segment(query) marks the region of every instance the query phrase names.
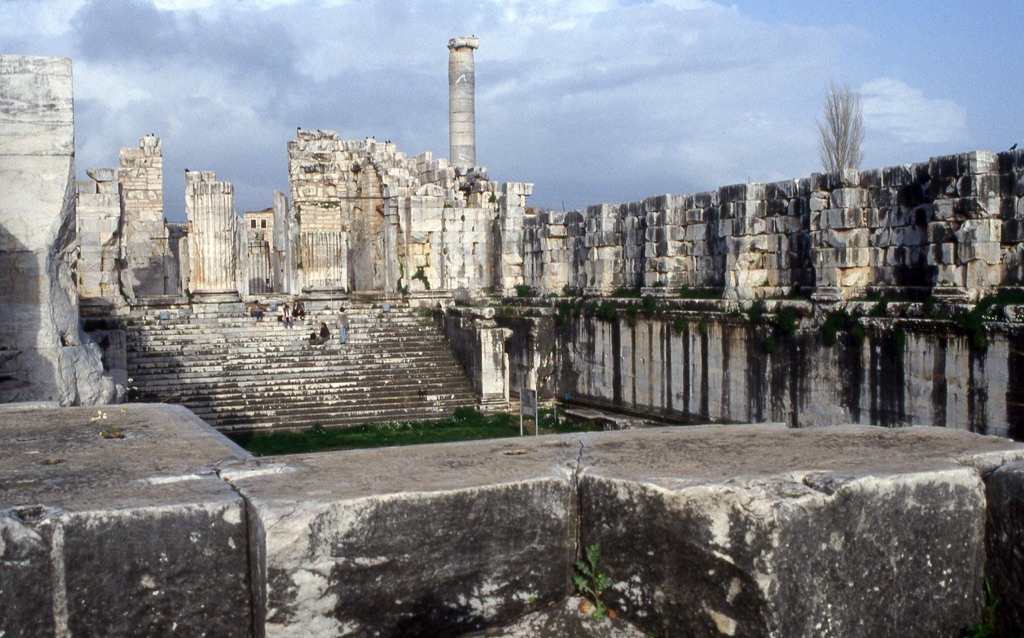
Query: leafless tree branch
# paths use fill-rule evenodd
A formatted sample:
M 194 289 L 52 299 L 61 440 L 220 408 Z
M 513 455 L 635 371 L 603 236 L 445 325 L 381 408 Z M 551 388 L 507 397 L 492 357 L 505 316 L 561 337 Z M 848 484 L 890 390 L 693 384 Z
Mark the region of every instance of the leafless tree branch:
M 861 147 L 864 137 L 862 111 L 860 95 L 845 84 L 839 85 L 832 83 L 822 102 L 822 118 L 816 122 L 820 134 L 819 145 L 820 158 L 825 172 L 836 172 L 847 168 L 858 169 L 863 158 Z

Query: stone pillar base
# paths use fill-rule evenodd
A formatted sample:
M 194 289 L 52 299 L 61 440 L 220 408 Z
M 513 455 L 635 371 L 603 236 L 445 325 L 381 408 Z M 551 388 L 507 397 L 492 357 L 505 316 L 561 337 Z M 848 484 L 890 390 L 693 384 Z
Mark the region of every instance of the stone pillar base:
M 950 303 L 965 303 L 970 300 L 968 292 L 966 288 L 959 286 L 938 286 L 932 289 L 932 295 L 938 300 Z
M 204 291 L 191 294 L 191 302 L 193 314 L 199 317 L 221 316 L 228 315 L 244 315 L 246 311 L 245 306 L 237 291 Z
M 649 297 L 665 298 L 669 297 L 669 288 L 666 286 L 645 286 L 641 288 L 641 295 L 644 297 Z
M 833 286 L 829 286 L 827 287 L 819 287 L 812 293 L 811 298 L 812 301 L 818 303 L 838 303 L 844 300 L 843 292 L 841 288 Z
M 507 412 L 509 409 L 509 401 L 503 397 L 481 397 L 478 403 L 478 410 L 484 414 L 493 414 L 503 412 Z

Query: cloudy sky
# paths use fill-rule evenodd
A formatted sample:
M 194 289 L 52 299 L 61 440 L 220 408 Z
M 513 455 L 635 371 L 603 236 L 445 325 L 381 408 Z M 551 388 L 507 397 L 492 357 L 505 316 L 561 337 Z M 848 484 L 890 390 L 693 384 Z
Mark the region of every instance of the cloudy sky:
M 862 93 L 866 129 L 864 169 L 976 149 L 1003 150 L 1024 139 L 1023 3 L 1019 0 L 799 0 L 772 2 L 765 0 L 452 0 L 0 0 L 0 53 L 68 56 L 74 59 L 78 168 L 117 165 L 117 148 L 136 144 L 142 134 L 155 133 L 164 139 L 166 216 L 183 219 L 183 168 L 211 170 L 235 185 L 238 212 L 270 206 L 272 189 L 287 190 L 286 148 L 297 127 L 337 130 L 344 138 L 392 140 L 411 155 L 427 150 L 447 156 L 447 40 L 474 33 L 482 42 L 477 53 L 477 157 L 495 180 L 535 182 L 533 205 L 574 208 L 594 203 L 630 201 L 664 192 L 689 193 L 743 181 L 767 181 L 804 176 L 819 169 L 815 123 L 822 95 L 831 81 L 845 82 Z

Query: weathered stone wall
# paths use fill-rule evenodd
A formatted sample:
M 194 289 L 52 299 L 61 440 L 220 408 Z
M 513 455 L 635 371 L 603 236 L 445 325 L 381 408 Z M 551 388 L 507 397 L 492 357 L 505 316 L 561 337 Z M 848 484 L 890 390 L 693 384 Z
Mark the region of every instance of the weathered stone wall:
M 561 217 L 532 222 L 524 236 L 524 255 L 531 264 L 524 273 L 525 283 L 545 293 L 558 293 L 567 285 L 594 294 L 606 294 L 620 287 L 713 288 L 729 299 L 769 298 L 803 290 L 823 301 L 858 298 L 867 291 L 930 292 L 953 299 L 974 300 L 1000 286 L 1024 283 L 1024 152 L 976 152 L 933 158 L 927 162 L 858 172 L 851 170 L 768 184 L 740 184 L 693 195 L 665 195 L 625 204 L 593 206 L 567 217 L 564 231 Z M 566 245 L 551 240 L 566 232 Z
M 519 635 L 546 637 L 609 635 L 921 637 L 950 636 L 981 619 L 985 573 L 999 599 L 997 635 L 1016 636 L 1024 629 L 1020 592 L 1024 445 L 940 428 L 883 429 L 854 426 L 799 431 L 773 426 L 686 427 L 467 442 L 253 459 L 179 406 L 135 404 L 97 420 L 95 410 L 0 406 L 0 448 L 5 450 L 0 508 L 0 632 L 7 636 L 66 635 L 125 636 L 171 634 L 233 636 L 361 635 L 416 636 Z M 600 569 L 611 580 L 602 599 L 636 631 L 615 633 L 573 612 L 579 631 L 567 631 L 549 613 L 573 593 L 573 564 L 591 544 L 600 544 Z M 514 634 L 505 628 L 524 616 L 546 630 Z
M 22 56 L 0 56 L 0 274 L 0 402 L 40 400 L 57 401 L 64 405 L 111 402 L 115 397 L 115 385 L 103 372 L 99 348 L 84 335 L 79 324 L 79 298 L 73 269 L 77 260 L 75 241 L 75 184 L 72 70 L 69 59 Z
M 77 239 L 79 252 L 77 265 L 78 289 L 82 304 L 102 307 L 115 308 L 126 302 L 122 290 L 122 238 L 121 189 L 116 169 L 89 169 L 87 173 L 91 179 L 78 182 L 77 217 Z
M 470 379 L 479 398 L 479 406 L 485 410 L 503 410 L 508 408 L 509 392 L 509 358 L 506 352 L 506 341 L 512 334 L 510 330 L 498 326 L 494 319 L 494 309 L 450 308 L 435 313 L 436 320 Z
M 542 394 L 655 415 L 701 422 L 782 422 L 801 427 L 851 423 L 896 426 L 931 425 L 1024 439 L 1024 327 L 1019 323 L 990 323 L 984 350 L 972 345 L 971 337 L 947 320 L 861 318 L 865 333 L 863 343 L 841 331 L 834 346 L 824 344 L 821 317 L 804 319 L 796 333 L 780 335 L 766 319 L 757 324 L 739 312 L 677 311 L 649 318 L 638 310 L 638 302 L 626 302 L 610 320 L 583 313 L 552 319 L 502 319 L 503 324 L 515 326 L 516 338 L 510 341 L 511 368 L 531 370 Z
M 163 216 L 162 148 L 160 138 L 152 135 L 141 137 L 138 148 L 121 148 L 119 152 L 120 166 L 118 173 L 123 201 L 124 251 L 128 262 L 127 269 L 134 296 L 177 294 L 176 281 L 168 276 L 168 235 Z
M 382 292 L 445 290 L 475 295 L 495 287 L 507 292 L 522 282 L 522 231 L 526 200 L 533 185 L 512 183 L 501 186 L 488 180 L 483 169 L 455 171 L 445 159 L 435 159 L 428 153 L 409 158 L 389 142 L 341 140 L 334 131 L 299 131 L 297 139 L 289 143 L 289 168 L 292 201 L 301 235 L 308 233 L 339 232 L 347 235 L 337 238 L 348 270 L 341 281 L 333 283 L 309 271 L 307 261 L 337 261 L 332 255 L 309 252 L 302 258 L 304 287 L 328 287 Z

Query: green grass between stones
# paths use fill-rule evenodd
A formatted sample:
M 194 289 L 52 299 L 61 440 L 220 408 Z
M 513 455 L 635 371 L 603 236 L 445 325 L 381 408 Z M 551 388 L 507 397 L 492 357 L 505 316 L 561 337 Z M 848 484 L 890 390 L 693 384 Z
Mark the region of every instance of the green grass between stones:
M 502 413 L 486 416 L 470 408 L 458 408 L 452 417 L 434 421 L 409 421 L 368 424 L 348 428 L 328 429 L 317 427 L 303 431 L 241 434 L 228 435 L 231 439 L 256 456 L 263 456 L 338 450 L 436 443 L 512 437 L 519 436 L 519 414 Z M 578 424 L 569 422 L 560 415 L 556 425 L 551 410 L 540 410 L 541 434 L 581 432 L 599 430 L 598 426 L 589 422 Z M 532 432 L 532 420 L 527 420 L 526 429 Z

